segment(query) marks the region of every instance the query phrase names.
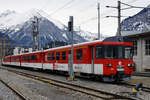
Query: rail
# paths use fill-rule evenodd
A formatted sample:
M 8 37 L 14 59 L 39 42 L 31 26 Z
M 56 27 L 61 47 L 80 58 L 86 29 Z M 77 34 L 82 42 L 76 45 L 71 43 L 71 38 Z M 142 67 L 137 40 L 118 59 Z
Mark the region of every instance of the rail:
M 89 87 L 78 85 L 75 84 L 62 81 L 49 78 L 47 78 L 40 76 L 27 73 L 14 70 L 4 68 L 0 68 L 0 69 L 7 70 L 16 74 L 30 78 L 34 79 L 47 83 L 57 86 L 64 88 L 70 89 L 75 91 L 79 91 L 78 92 L 93 96 L 99 98 L 106 100 L 106 99 L 108 100 L 110 100 L 115 99 L 113 100 L 119 99 L 130 100 L 134 100 L 136 99 L 125 96 L 111 93 L 100 90 L 94 89 Z
M 22 100 L 32 100 L 30 98 L 26 97 L 14 87 L 9 85 L 9 84 L 4 81 L 1 79 L 0 80 L 1 84 L 2 83 L 8 88 L 13 91 L 16 95 L 17 96 Z

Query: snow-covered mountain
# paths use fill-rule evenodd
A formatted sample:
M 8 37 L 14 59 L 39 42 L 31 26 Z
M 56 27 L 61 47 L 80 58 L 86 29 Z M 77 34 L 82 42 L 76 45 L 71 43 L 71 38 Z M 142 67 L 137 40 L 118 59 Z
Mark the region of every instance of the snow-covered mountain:
M 62 23 L 51 18 L 48 14 L 41 10 L 33 9 L 23 13 L 16 13 L 18 12 L 8 10 L 0 14 L 0 36 L 7 37 L 10 39 L 14 40 L 16 44 L 30 45 L 32 44 L 32 40 L 33 22 L 35 16 L 39 18 L 39 25 L 40 39 L 41 43 L 44 43 L 41 45 L 44 45 L 51 42 L 52 41 L 60 41 L 67 42 L 67 43 L 71 42 L 71 36 L 70 34 L 67 30 L 67 26 L 63 25 Z M 96 36 L 95 34 L 93 35 L 92 33 L 81 30 L 79 31 L 75 29 L 74 36 L 75 43 L 76 42 L 83 42 L 91 40 L 92 40 L 97 37 Z
M 145 32 L 149 32 L 150 30 L 150 5 L 148 6 L 135 15 L 131 17 L 129 17 L 122 21 L 121 26 L 121 34 L 125 36 L 125 35 L 129 35 L 138 34 Z

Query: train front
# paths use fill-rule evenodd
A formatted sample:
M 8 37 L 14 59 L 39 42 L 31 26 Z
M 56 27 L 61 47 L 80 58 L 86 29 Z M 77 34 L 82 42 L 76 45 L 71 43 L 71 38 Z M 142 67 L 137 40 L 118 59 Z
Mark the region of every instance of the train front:
M 104 74 L 103 79 L 105 81 L 125 81 L 129 80 L 133 72 L 133 65 L 134 67 L 133 60 L 133 56 L 132 51 L 133 43 L 125 37 L 112 37 L 105 39 L 103 42 L 103 58 L 104 56 L 103 65 L 103 76 Z

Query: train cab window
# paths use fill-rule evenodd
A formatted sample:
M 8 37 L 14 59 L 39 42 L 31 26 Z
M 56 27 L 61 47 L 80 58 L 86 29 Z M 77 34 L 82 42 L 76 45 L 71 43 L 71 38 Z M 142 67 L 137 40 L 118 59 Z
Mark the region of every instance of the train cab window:
M 124 57 L 123 51 L 123 47 L 121 46 L 119 46 L 118 49 L 118 57 L 119 59 L 123 59 Z
M 83 52 L 82 54 L 82 49 L 79 49 L 75 52 L 77 52 L 77 55 L 76 56 L 77 60 L 82 60 L 82 56 Z
M 125 47 L 124 50 L 125 50 L 124 54 L 125 52 L 124 56 L 125 54 L 125 59 L 132 59 L 133 58 L 133 54 L 132 50 L 133 52 L 132 47 Z
M 56 52 L 56 60 L 60 60 L 60 52 Z
M 96 52 L 96 59 L 100 59 L 103 58 L 103 50 L 102 46 L 96 46 L 96 50 L 95 48 Z
M 62 52 L 62 60 L 66 60 L 66 52 L 64 52 L 66 51 Z

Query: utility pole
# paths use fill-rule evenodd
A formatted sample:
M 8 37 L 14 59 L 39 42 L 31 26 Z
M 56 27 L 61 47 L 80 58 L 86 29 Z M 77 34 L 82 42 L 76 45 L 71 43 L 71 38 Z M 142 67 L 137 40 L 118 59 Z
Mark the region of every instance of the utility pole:
M 33 51 L 37 51 L 35 50 L 39 49 L 39 37 L 38 39 L 39 31 L 39 20 L 35 15 L 33 23 Z
M 148 23 L 149 26 L 150 24 L 150 11 L 148 9 L 147 14 L 147 18 L 146 19 Z
M 118 1 L 118 7 L 110 6 L 105 6 L 108 8 L 114 8 L 118 9 L 118 16 L 105 16 L 108 17 L 113 17 L 118 18 L 118 29 L 117 36 L 121 36 L 121 26 L 120 21 L 121 23 L 121 17 L 125 17 L 123 16 L 121 16 L 121 10 L 125 10 L 135 8 L 141 8 L 139 9 L 143 8 L 142 9 L 147 7 L 143 7 L 133 6 L 128 4 Z M 129 7 L 123 8 L 121 8 L 121 4 L 128 6 Z
M 3 38 L 1 41 L 1 51 L 2 49 L 1 53 L 2 59 L 4 55 L 4 49 Z
M 119 0 L 118 3 L 118 31 L 117 36 L 121 36 L 121 29 L 119 28 L 121 28 L 120 24 L 121 18 L 121 4 Z
M 2 39 L 0 42 L 0 59 L 2 59 Z
M 81 27 L 79 25 L 79 33 L 81 36 Z
M 6 39 L 4 39 L 4 58 L 6 54 Z
M 121 29 L 119 28 L 121 28 L 120 24 L 121 18 L 121 3 L 122 2 L 118 1 L 118 7 L 111 6 L 107 6 L 105 7 L 118 9 L 118 16 L 105 16 L 108 17 L 117 17 L 118 19 L 118 29 L 117 36 L 121 36 Z
M 72 41 L 71 46 L 71 56 L 69 53 L 69 64 L 68 62 L 69 70 L 69 75 L 71 80 L 74 80 L 74 76 L 73 65 L 73 55 L 74 57 L 73 49 L 74 51 L 73 43 L 74 45 L 73 36 L 73 16 L 70 16 L 69 19 L 68 26 L 68 30 L 71 34 Z
M 100 4 L 98 2 L 98 8 L 97 6 L 98 12 L 98 39 L 100 39 Z
M 2 56 L 1 54 L 2 58 L 5 57 L 6 53 L 6 39 L 2 39 L 1 42 L 1 52 Z

